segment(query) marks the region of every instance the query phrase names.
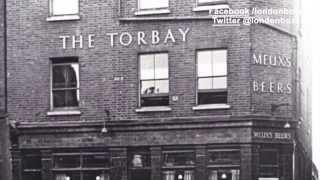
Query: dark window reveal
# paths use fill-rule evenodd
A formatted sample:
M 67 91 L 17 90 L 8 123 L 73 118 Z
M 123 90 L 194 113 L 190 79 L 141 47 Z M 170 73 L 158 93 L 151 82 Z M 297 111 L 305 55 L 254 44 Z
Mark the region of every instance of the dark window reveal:
M 67 58 L 63 58 L 58 61 L 54 60 L 52 62 L 52 104 L 53 108 L 77 107 L 78 107 L 79 103 L 79 64 L 76 62 L 69 61 L 72 59 Z
M 23 162 L 22 160 L 23 166 L 23 179 L 26 180 L 41 180 L 41 167 L 42 169 L 41 157 L 40 152 L 37 154 L 27 154 L 23 156 Z
M 202 50 L 197 52 L 197 72 L 198 100 L 198 104 L 227 104 L 227 50 Z
M 278 152 L 275 150 L 261 150 L 260 153 L 260 177 L 278 177 L 278 170 L 279 166 L 278 159 Z
M 144 54 L 140 55 L 140 81 L 141 97 L 140 102 L 141 106 L 165 106 L 169 105 L 169 84 L 168 61 L 168 53 L 157 53 L 155 54 Z
M 209 151 L 208 154 L 209 165 L 240 165 L 240 151 L 238 150 L 216 150 L 214 151 Z

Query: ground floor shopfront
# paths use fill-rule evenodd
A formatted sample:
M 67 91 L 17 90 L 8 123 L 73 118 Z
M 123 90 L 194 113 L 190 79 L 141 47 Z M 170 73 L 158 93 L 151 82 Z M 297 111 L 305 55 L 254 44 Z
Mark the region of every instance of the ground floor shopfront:
M 172 129 L 163 127 L 163 125 L 145 124 L 143 128 L 139 125 L 130 126 L 132 131 L 127 131 L 129 127 L 115 126 L 109 129 L 109 133 L 102 134 L 95 131 L 96 126 L 86 127 L 75 126 L 77 129 L 70 130 L 70 124 L 67 128 L 43 127 L 32 128 L 31 126 L 20 127 L 20 133 L 18 142 L 12 150 L 13 162 L 13 180 L 137 180 L 253 180 L 267 178 L 272 178 L 276 180 L 292 180 L 292 171 L 293 145 L 294 133 L 289 129 L 283 129 L 266 127 L 255 127 L 251 121 L 244 122 L 236 121 L 227 123 L 223 122 L 208 123 L 203 121 L 195 129 L 195 124 L 179 124 L 171 124 Z M 158 126 L 157 131 L 151 127 Z

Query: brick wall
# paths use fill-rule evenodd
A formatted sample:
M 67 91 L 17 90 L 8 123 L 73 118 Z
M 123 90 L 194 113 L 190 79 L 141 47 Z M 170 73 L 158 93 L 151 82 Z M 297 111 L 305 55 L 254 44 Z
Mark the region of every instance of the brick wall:
M 240 27 L 211 27 L 212 22 L 207 20 L 150 22 L 117 21 L 114 17 L 114 10 L 116 5 L 110 2 L 90 1 L 80 1 L 80 12 L 81 20 L 64 22 L 47 22 L 47 2 L 20 2 L 8 1 L 8 23 L 8 33 L 9 37 L 8 44 L 8 78 L 9 82 L 8 87 L 10 91 L 8 96 L 11 100 L 9 104 L 10 119 L 20 121 L 82 120 L 86 121 L 93 120 L 102 120 L 105 116 L 104 110 L 109 108 L 113 120 L 122 120 L 185 116 L 200 116 L 230 114 L 248 114 L 250 110 L 250 82 L 248 81 L 250 74 L 248 70 L 250 66 L 250 38 L 249 34 L 250 28 L 246 26 Z M 228 46 L 228 67 L 229 71 L 228 84 L 229 101 L 232 108 L 227 111 L 221 110 L 197 112 L 191 111 L 196 102 L 195 81 L 195 50 L 203 48 L 220 48 Z M 172 112 L 166 113 L 135 113 L 138 102 L 137 56 L 138 52 L 148 52 L 151 51 L 168 51 L 170 68 L 170 97 L 179 96 L 178 102 L 171 101 Z M 80 109 L 82 113 L 81 117 L 47 117 L 46 113 L 49 109 L 50 100 L 49 77 L 49 57 L 78 56 L 80 63 Z M 176 44 L 172 44 L 152 46 L 138 46 L 134 44 L 129 47 L 123 47 L 116 43 L 112 49 L 105 33 L 112 32 L 133 32 L 142 31 L 149 32 L 156 29 L 162 32 L 170 28 L 177 37 L 178 28 L 190 28 L 189 35 L 186 43 L 177 40 Z M 58 35 L 87 35 L 91 33 L 96 34 L 95 48 L 71 49 L 73 48 L 62 49 L 62 43 Z M 114 81 L 114 77 L 123 77 L 124 81 Z

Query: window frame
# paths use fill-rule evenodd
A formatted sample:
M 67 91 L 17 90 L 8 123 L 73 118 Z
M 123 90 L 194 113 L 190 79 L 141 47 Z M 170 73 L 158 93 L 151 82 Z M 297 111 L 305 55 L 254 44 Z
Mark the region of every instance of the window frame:
M 40 152 L 35 152 L 31 153 L 25 153 L 22 157 L 22 177 L 26 179 L 29 179 L 25 177 L 31 176 L 38 176 L 40 180 L 41 179 L 42 163 L 42 157 Z M 31 160 L 28 158 L 37 158 L 38 163 L 39 167 L 29 167 L 26 165 L 29 165 L 29 162 L 35 163 L 34 160 L 29 161 Z
M 216 5 L 227 4 L 227 0 L 211 0 L 211 2 L 199 2 L 199 0 L 196 0 L 196 4 L 198 7 L 201 6 L 209 6 Z
M 158 106 L 142 106 L 141 100 L 145 97 L 168 97 L 168 105 L 164 106 L 166 107 L 170 106 L 170 66 L 169 62 L 170 63 L 169 59 L 170 59 L 168 51 L 157 51 L 153 52 L 148 52 L 138 53 L 137 57 L 138 61 L 138 83 L 138 107 L 141 108 L 145 108 L 160 107 L 164 107 L 160 105 Z M 165 54 L 167 55 L 168 73 L 168 78 L 166 79 L 165 78 L 155 79 L 142 80 L 141 75 L 142 74 L 141 71 L 142 70 L 141 65 L 141 56 L 146 55 L 152 55 L 154 56 L 158 54 Z M 168 80 L 168 93 L 160 93 L 156 94 L 144 95 L 142 93 L 142 81 L 156 81 L 158 80 Z
M 54 0 L 47 0 L 49 1 L 48 5 L 49 3 L 49 17 L 65 16 L 70 16 L 79 15 L 80 13 L 80 0 L 76 0 L 78 1 L 78 6 L 77 4 L 78 8 L 77 6 L 78 10 L 77 8 L 78 12 L 77 13 L 65 14 L 54 14 L 53 8 L 54 10 L 53 3 Z
M 269 148 L 271 149 L 267 148 L 269 149 L 260 149 L 259 156 L 259 173 L 260 177 L 264 177 L 265 175 L 261 174 L 264 173 L 260 170 L 263 168 L 273 168 L 277 169 L 276 173 L 276 177 L 279 177 L 279 173 L 280 163 L 280 153 L 277 149 L 273 149 Z M 276 158 L 277 164 L 272 164 L 274 165 L 268 164 L 261 164 L 261 153 L 263 152 L 271 152 L 276 153 Z
M 112 158 L 110 152 L 77 152 L 73 153 L 53 153 L 52 156 L 53 166 L 51 170 L 53 173 L 53 179 L 56 179 L 56 175 L 60 173 L 75 173 L 79 174 L 80 177 L 83 177 L 85 173 L 101 172 L 103 174 L 107 174 L 108 176 L 107 180 L 108 179 L 110 179 L 112 164 L 111 160 Z M 92 155 L 104 155 L 108 156 L 109 163 L 108 161 L 109 166 L 107 167 L 86 167 L 84 164 L 84 158 L 85 156 L 89 156 Z M 68 156 L 77 156 L 79 159 L 79 167 L 73 167 L 69 168 L 61 167 L 56 167 L 56 158 L 59 157 L 65 157 Z
M 173 172 L 175 177 L 177 174 L 177 172 L 182 171 L 185 173 L 187 171 L 192 172 L 192 180 L 196 179 L 196 172 L 195 172 L 197 164 L 196 157 L 196 153 L 195 149 L 189 148 L 187 149 L 177 149 L 163 150 L 161 153 L 161 179 L 164 180 L 165 174 L 170 173 L 168 172 L 172 173 Z M 180 165 L 166 166 L 165 163 L 165 154 L 178 154 L 181 153 L 192 153 L 193 159 L 193 165 Z
M 196 100 L 196 104 L 197 106 L 202 105 L 207 105 L 224 104 L 228 104 L 228 73 L 229 75 L 228 69 L 229 71 L 228 64 L 228 56 L 229 52 L 227 47 L 224 47 L 220 48 L 214 48 L 196 49 L 195 55 L 196 57 L 196 69 L 195 67 L 196 74 L 195 72 L 196 78 Z M 208 51 L 212 52 L 213 51 L 222 51 L 222 50 L 226 51 L 226 75 L 209 76 L 205 77 L 199 77 L 198 74 L 199 71 L 198 70 L 199 65 L 198 52 Z M 227 92 L 227 102 L 225 103 L 217 103 L 203 104 L 199 104 L 199 93 L 214 93 L 217 92 Z M 226 88 L 207 89 L 204 89 L 200 90 L 199 87 L 199 79 L 202 78 L 212 78 L 212 80 L 215 78 L 222 78 L 220 77 L 225 77 L 226 79 Z
M 218 172 L 216 173 L 229 171 L 231 172 L 233 170 L 238 172 L 239 177 L 240 179 L 241 173 L 241 151 L 239 148 L 233 147 L 235 148 L 232 147 L 228 148 L 208 148 L 206 151 L 207 157 L 206 168 L 207 176 L 207 180 L 210 180 L 210 177 L 213 171 L 214 171 Z M 223 163 L 216 164 L 212 164 L 209 162 L 210 158 L 209 156 L 210 154 L 216 152 L 235 152 L 239 153 L 239 164 L 221 164 Z
M 163 7 L 151 8 L 141 8 L 141 1 L 145 1 L 143 0 L 137 0 L 137 7 L 138 11 L 147 11 L 156 10 L 160 10 L 169 9 L 170 5 L 170 0 L 167 0 L 167 5 L 168 3 L 167 7 Z
M 58 57 L 54 58 L 50 58 L 50 110 L 53 111 L 66 111 L 79 110 L 80 104 L 80 67 L 79 58 L 77 57 Z M 72 106 L 58 107 L 54 107 L 53 90 L 54 92 L 53 83 L 53 67 L 56 66 L 62 66 L 69 65 L 72 64 L 77 64 L 78 66 L 78 67 L 77 88 L 57 88 L 60 90 L 66 90 L 75 89 L 77 93 L 76 95 L 78 99 L 78 106 Z M 56 63 L 53 61 L 61 61 L 61 63 Z M 65 61 L 67 62 L 62 62 Z

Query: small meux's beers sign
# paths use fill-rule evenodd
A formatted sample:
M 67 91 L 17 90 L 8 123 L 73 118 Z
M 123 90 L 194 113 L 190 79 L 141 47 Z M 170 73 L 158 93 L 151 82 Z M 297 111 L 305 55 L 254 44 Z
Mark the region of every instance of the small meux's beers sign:
M 292 134 L 288 132 L 280 132 L 264 131 L 254 131 L 253 134 L 253 138 L 257 139 L 272 140 L 291 140 L 292 138 Z
M 259 68 L 262 72 L 260 77 L 257 73 L 253 79 L 252 88 L 255 93 L 261 93 L 282 94 L 292 94 L 293 86 L 292 88 L 291 68 L 293 65 L 292 59 L 285 56 L 278 55 L 274 55 L 259 53 L 258 54 L 254 53 L 252 59 L 253 65 L 264 67 L 263 69 Z M 264 77 L 268 77 L 265 80 L 260 80 Z

